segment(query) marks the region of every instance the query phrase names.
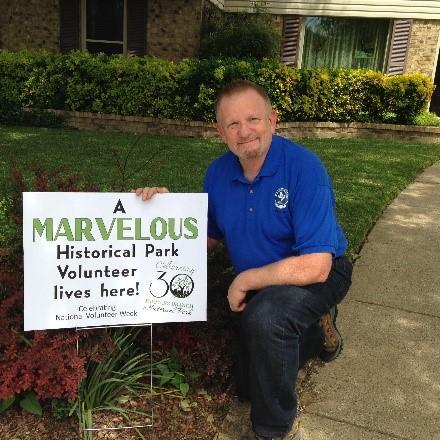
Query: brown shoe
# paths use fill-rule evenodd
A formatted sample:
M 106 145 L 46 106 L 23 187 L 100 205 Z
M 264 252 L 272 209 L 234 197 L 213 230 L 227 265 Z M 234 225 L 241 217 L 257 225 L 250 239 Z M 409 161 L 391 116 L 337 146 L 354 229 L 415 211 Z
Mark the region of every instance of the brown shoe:
M 293 424 L 289 432 L 283 436 L 271 437 L 260 436 L 256 434 L 255 435 L 255 439 L 258 440 L 301 440 L 301 437 L 299 423 L 298 419 L 296 419 Z
M 319 323 L 323 331 L 324 339 L 324 346 L 319 356 L 325 362 L 330 362 L 334 360 L 338 357 L 342 350 L 343 346 L 343 340 L 341 335 L 339 331 L 336 326 L 337 308 L 335 305 L 329 312 L 321 317 Z

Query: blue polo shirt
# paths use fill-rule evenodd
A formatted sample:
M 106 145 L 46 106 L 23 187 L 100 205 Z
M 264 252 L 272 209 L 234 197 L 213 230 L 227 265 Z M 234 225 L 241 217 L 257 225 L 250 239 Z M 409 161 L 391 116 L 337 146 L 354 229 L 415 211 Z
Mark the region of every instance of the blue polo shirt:
M 252 183 L 244 177 L 238 158 L 233 153 L 228 152 L 214 161 L 208 168 L 204 183 L 204 191 L 208 193 L 208 236 L 217 240 L 225 239 L 229 254 L 235 269 L 238 273 L 247 269 L 265 265 L 287 257 L 319 252 L 329 252 L 335 257 L 342 256 L 345 252 L 347 244 L 344 234 L 336 219 L 334 195 L 330 180 L 322 163 L 314 153 L 282 137 L 274 135 L 264 163 L 259 173 Z

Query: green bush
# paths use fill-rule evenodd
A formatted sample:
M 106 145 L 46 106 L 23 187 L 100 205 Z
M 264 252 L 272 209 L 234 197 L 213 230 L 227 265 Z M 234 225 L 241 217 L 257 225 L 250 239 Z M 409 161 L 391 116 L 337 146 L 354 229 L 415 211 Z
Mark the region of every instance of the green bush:
M 201 39 L 200 56 L 202 58 L 232 57 L 240 59 L 252 57 L 261 60 L 265 58 L 279 59 L 281 39 L 280 35 L 275 31 L 270 14 L 258 12 L 252 14 L 246 13 L 223 13 L 219 11 L 211 11 L 211 14 L 205 14 L 203 22 Z
M 15 121 L 20 121 L 22 117 L 22 95 L 24 83 L 31 73 L 35 65 L 34 60 L 29 59 L 32 55 L 25 52 L 21 52 L 16 54 L 4 51 L 0 51 L 0 58 L 0 123 L 9 123 Z
M 415 125 L 424 126 L 440 126 L 440 117 L 434 113 L 426 111 L 416 116 L 414 123 Z
M 44 112 L 46 108 L 145 116 L 183 120 L 215 121 L 214 104 L 218 91 L 227 83 L 234 79 L 248 79 L 261 85 L 267 90 L 281 121 L 390 122 L 413 123 L 417 115 L 425 111 L 433 90 L 433 83 L 428 77 L 418 74 L 407 74 L 388 77 L 382 73 L 366 70 L 334 69 L 294 69 L 268 58 L 261 60 L 254 59 L 213 58 L 198 60 L 184 60 L 178 63 L 149 57 L 130 57 L 99 55 L 77 52 L 66 55 L 24 51 L 15 54 L 0 50 L 0 123 L 23 123 L 39 125 L 58 125 L 63 122 Z M 32 112 L 24 112 L 22 108 L 33 108 Z
M 396 122 L 405 124 L 413 122 L 417 115 L 426 110 L 432 94 L 434 90 L 434 86 L 432 80 L 421 74 L 410 74 L 412 75 L 391 76 L 385 78 L 385 96 L 386 104 L 391 112 L 395 113 L 396 117 Z
M 307 69 L 299 72 L 297 85 L 295 89 L 296 95 L 293 100 L 291 108 L 291 113 L 287 115 L 287 120 L 348 122 L 354 121 L 365 122 L 381 121 L 384 110 L 384 97 L 383 82 L 384 77 L 382 73 L 365 70 L 345 69 Z

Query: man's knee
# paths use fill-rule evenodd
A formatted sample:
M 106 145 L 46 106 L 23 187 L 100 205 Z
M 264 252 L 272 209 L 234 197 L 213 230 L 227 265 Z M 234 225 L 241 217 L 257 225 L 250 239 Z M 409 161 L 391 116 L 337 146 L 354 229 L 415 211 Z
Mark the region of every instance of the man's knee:
M 242 325 L 246 333 L 256 335 L 264 336 L 268 333 L 289 327 L 295 322 L 296 316 L 301 317 L 302 302 L 301 299 L 303 295 L 302 289 L 295 286 L 271 286 L 260 291 L 250 300 L 242 313 Z

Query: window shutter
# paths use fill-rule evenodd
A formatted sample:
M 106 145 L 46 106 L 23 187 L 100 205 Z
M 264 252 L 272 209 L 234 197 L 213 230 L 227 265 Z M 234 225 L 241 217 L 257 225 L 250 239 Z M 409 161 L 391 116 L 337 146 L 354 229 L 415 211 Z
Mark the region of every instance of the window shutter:
M 283 44 L 281 57 L 281 61 L 287 65 L 295 67 L 298 65 L 298 49 L 299 45 L 300 23 L 300 17 L 298 16 L 289 15 L 284 17 L 283 24 Z
M 387 74 L 391 75 L 402 74 L 405 68 L 411 29 L 411 20 L 394 20 L 393 26 L 393 30 L 389 54 Z
M 127 52 L 128 56 L 144 56 L 146 52 L 146 29 L 147 13 L 146 0 L 127 0 Z
M 60 22 L 60 49 L 62 53 L 65 53 L 74 50 L 79 49 L 80 45 L 80 0 L 59 0 Z

